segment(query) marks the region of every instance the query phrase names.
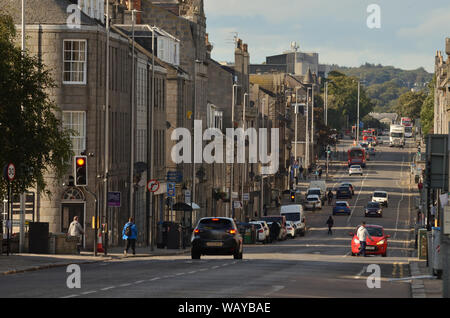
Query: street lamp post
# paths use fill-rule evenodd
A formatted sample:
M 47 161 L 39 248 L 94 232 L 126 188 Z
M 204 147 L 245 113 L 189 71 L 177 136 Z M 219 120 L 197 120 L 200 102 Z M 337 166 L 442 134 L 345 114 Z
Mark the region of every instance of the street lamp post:
M 357 134 L 356 141 L 357 139 L 357 144 L 359 144 L 359 140 L 360 122 L 360 88 L 360 81 L 358 78 L 358 92 L 357 109 L 357 126 L 356 128 Z

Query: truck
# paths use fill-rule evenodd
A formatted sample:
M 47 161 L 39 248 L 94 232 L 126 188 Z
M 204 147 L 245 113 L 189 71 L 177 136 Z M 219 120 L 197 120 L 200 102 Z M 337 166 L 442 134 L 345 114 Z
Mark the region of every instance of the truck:
M 391 125 L 390 128 L 390 147 L 398 147 L 403 148 L 405 145 L 405 127 L 402 125 Z

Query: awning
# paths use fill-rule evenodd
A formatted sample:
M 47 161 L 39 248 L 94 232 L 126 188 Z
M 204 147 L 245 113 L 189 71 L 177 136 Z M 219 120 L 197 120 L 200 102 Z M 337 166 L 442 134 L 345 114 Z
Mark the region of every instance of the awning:
M 192 203 L 192 207 L 191 208 L 191 204 L 187 204 L 183 202 L 179 202 L 173 205 L 173 210 L 176 211 L 187 211 L 198 210 L 201 208 L 196 203 Z

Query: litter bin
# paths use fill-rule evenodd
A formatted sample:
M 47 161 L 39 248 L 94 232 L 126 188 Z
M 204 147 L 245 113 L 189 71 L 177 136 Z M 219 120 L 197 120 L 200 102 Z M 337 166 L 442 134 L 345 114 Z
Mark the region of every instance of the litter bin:
M 167 249 L 178 249 L 180 248 L 181 238 L 181 225 L 177 223 L 169 222 L 167 222 L 171 224 L 168 228 L 167 235 Z

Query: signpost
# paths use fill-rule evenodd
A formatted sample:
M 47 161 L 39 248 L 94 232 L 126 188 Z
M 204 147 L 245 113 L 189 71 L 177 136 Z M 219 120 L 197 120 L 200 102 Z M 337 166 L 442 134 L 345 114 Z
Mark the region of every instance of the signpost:
M 6 221 L 7 229 L 7 256 L 9 256 L 10 250 L 10 239 L 12 227 L 11 226 L 11 218 L 10 214 L 11 208 L 10 210 L 11 204 L 11 182 L 15 179 L 16 173 L 15 165 L 12 163 L 8 163 L 4 168 L 4 177 L 6 180 L 8 184 L 8 198 L 7 219 L 7 223 Z

